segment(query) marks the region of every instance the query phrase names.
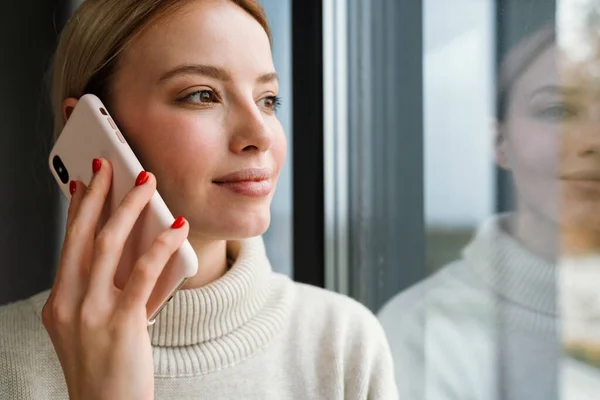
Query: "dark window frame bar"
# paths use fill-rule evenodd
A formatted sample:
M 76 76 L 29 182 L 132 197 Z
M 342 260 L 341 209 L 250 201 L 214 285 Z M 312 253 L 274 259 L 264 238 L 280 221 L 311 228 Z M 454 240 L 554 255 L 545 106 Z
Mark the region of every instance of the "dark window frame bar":
M 324 121 L 323 74 L 323 23 L 322 0 L 292 0 L 292 52 L 293 134 L 292 149 L 294 162 L 293 173 L 293 256 L 294 270 L 293 277 L 295 281 L 325 288 L 324 206 L 324 146 L 323 141 Z

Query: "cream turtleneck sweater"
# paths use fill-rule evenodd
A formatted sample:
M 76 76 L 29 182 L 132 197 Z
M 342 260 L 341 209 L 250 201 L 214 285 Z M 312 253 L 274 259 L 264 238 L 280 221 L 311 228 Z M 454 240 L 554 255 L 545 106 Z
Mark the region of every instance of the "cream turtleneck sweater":
M 261 238 L 254 238 L 231 244 L 236 261 L 224 277 L 202 288 L 179 291 L 148 330 L 153 347 L 156 399 L 277 399 L 380 399 L 397 399 L 392 361 L 385 335 L 376 318 L 363 306 L 347 297 L 306 285 L 295 283 L 285 276 L 273 272 L 266 256 Z M 61 368 L 49 338 L 41 322 L 40 312 L 50 292 L 46 291 L 29 298 L 0 308 L 0 400 L 67 399 L 67 393 Z
M 502 229 L 504 216 L 492 218 L 482 224 L 474 238 L 464 250 L 462 259 L 443 268 L 437 273 L 391 300 L 379 314 L 390 343 L 395 363 L 395 370 L 401 397 L 414 400 L 554 400 L 559 398 L 561 348 L 557 307 L 557 265 L 538 258 Z

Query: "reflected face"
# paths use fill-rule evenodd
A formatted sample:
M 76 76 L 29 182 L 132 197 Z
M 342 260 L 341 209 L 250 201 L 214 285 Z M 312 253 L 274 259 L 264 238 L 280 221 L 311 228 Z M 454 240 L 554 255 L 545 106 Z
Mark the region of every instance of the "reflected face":
M 519 202 L 544 217 L 558 223 L 563 227 L 600 227 L 600 98 L 594 85 L 577 71 L 583 67 L 558 62 L 558 52 L 555 46 L 545 51 L 516 82 L 512 90 L 506 121 L 501 126 L 503 140 L 499 143 L 507 157 L 507 168 L 512 170 L 517 188 Z
M 505 121 L 500 126 L 501 135 L 499 145 L 503 158 L 502 166 L 511 170 L 515 183 L 518 203 L 541 214 L 545 217 L 556 221 L 558 198 L 558 139 L 562 105 L 553 98 L 549 88 L 555 88 L 560 84 L 556 62 L 556 47 L 551 47 L 538 57 L 513 85 L 510 93 Z
M 279 86 L 273 63 L 269 39 L 261 25 L 242 9 L 230 1 L 199 1 L 189 3 L 176 13 L 153 25 L 132 43 L 123 53 L 112 84 L 111 110 L 143 165 L 157 176 L 159 192 L 175 215 L 183 215 L 189 220 L 192 228 L 190 235 L 208 239 L 233 239 L 261 235 L 270 223 L 270 204 L 286 153 L 286 141 L 282 127 L 276 116 Z
M 572 225 L 593 230 L 600 230 L 600 87 L 597 79 L 588 74 L 589 70 L 596 62 L 595 60 L 579 63 L 570 63 L 561 55 L 561 65 L 562 91 L 560 95 L 565 105 L 565 111 L 562 126 L 560 161 L 561 215 L 565 216 L 566 222 L 562 225 Z

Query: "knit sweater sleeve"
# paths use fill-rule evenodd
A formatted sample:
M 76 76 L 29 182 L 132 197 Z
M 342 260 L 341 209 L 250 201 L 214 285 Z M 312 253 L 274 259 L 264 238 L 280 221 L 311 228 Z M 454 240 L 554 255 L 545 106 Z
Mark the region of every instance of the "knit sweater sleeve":
M 63 398 L 60 394 L 65 390 L 64 378 L 57 358 L 51 345 L 50 340 L 29 298 L 28 299 L 0 307 L 0 400 L 37 400 Z M 36 296 L 37 301 L 42 301 L 47 295 L 47 291 Z
M 0 324 L 2 331 L 0 338 L 0 400 L 18 399 L 33 399 L 32 393 L 27 393 L 26 386 L 23 381 L 27 379 L 28 373 L 28 358 L 25 352 L 29 349 L 23 346 L 19 338 L 23 336 L 21 328 L 33 315 L 32 311 L 27 314 L 27 308 L 25 302 L 18 302 L 4 307 L 0 307 Z

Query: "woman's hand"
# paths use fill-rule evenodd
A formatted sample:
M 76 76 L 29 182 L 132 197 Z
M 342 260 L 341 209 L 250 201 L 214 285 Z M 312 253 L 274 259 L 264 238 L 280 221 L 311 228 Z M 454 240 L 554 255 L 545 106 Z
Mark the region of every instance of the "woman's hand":
M 181 245 L 187 237 L 189 225 L 182 219 L 172 228 L 159 235 L 149 251 L 138 260 L 124 289 L 120 290 L 114 284 L 114 275 L 126 240 L 139 215 L 155 192 L 156 181 L 153 175 L 142 172 L 135 185 L 114 214 L 96 233 L 98 222 L 112 181 L 112 167 L 106 159 L 94 160 L 94 175 L 89 187 L 79 183 L 71 183 L 72 198 L 67 219 L 67 229 L 58 270 L 51 293 L 42 311 L 43 324 L 48 332 L 64 372 L 70 400 L 89 400 L 104 399 L 117 400 L 154 399 L 154 375 L 152 350 L 147 328 L 146 303 L 162 270 L 171 256 Z

